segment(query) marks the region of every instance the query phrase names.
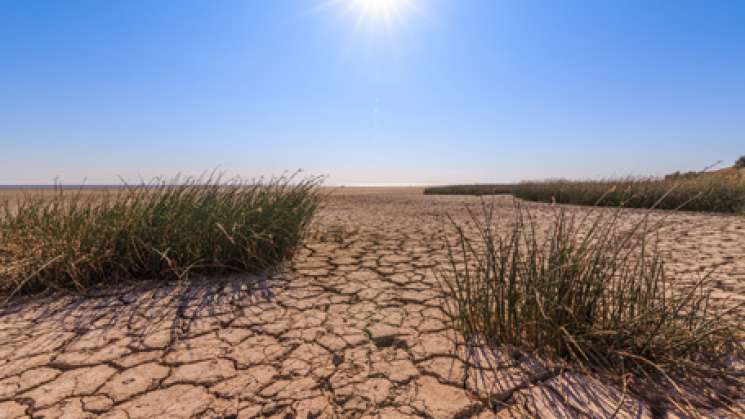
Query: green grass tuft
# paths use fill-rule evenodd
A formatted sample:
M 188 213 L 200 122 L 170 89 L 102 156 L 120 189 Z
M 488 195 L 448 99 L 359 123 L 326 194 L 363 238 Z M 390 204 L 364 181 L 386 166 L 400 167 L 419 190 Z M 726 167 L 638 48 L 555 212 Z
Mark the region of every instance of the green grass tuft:
M 688 286 L 667 275 L 663 260 L 651 238 L 658 227 L 646 215 L 631 226 L 621 226 L 621 210 L 594 210 L 580 218 L 558 209 L 548 230 L 539 228 L 528 211 L 518 206 L 509 225 L 493 220 L 492 208 L 485 204 L 483 217 L 472 213 L 468 224 L 459 224 L 451 219 L 457 238 L 455 244 L 448 242 L 450 264 L 437 273 L 451 303 L 446 309 L 464 341 L 482 349 L 517 348 L 576 368 L 613 378 L 640 397 L 653 403 L 661 399 L 684 410 L 694 411 L 700 407 L 689 403 L 691 389 L 701 390 L 706 404 L 725 405 L 745 393 L 742 371 L 735 371 L 729 362 L 743 359 L 743 326 L 734 318 L 740 306 L 725 309 L 711 303 L 710 274 Z
M 25 194 L 0 204 L 0 294 L 31 293 L 49 289 L 84 291 L 93 286 L 108 286 L 127 279 L 148 279 L 159 280 L 180 279 L 188 276 L 241 272 L 259 272 L 278 265 L 293 254 L 320 202 L 318 187 L 323 179 L 315 177 L 300 180 L 290 176 L 250 182 L 235 180 L 224 182 L 216 175 L 208 178 L 156 179 L 147 184 L 100 191 L 56 191 L 53 195 Z

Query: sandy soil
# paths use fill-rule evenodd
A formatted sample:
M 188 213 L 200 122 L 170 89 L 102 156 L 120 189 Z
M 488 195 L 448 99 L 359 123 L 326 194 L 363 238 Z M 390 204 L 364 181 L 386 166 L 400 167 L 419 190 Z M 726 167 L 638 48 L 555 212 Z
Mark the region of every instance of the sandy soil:
M 495 413 L 487 409 L 482 394 L 471 392 L 477 373 L 455 349 L 455 337 L 445 324 L 440 296 L 431 269 L 444 255 L 441 237 L 444 211 L 462 221 L 465 205 L 477 205 L 478 198 L 422 196 L 419 188 L 335 188 L 314 225 L 316 232 L 285 273 L 268 277 L 238 277 L 148 288 L 148 283 L 128 289 L 111 288 L 89 297 L 53 296 L 15 302 L 0 315 L 0 418 L 33 416 L 46 418 L 102 416 L 116 418 L 181 417 L 521 417 L 608 417 L 620 405 L 619 417 L 651 417 L 649 406 L 593 378 L 549 371 L 529 360 L 505 360 L 494 394 L 505 406 Z M 693 280 L 701 270 L 717 266 L 717 299 L 745 300 L 745 217 L 681 213 L 668 216 L 661 241 L 682 281 Z M 509 196 L 497 198 L 498 214 L 509 217 L 512 201 Z M 537 218 L 547 220 L 553 209 L 546 205 L 529 204 Z M 628 211 L 629 220 L 639 215 L 639 211 Z

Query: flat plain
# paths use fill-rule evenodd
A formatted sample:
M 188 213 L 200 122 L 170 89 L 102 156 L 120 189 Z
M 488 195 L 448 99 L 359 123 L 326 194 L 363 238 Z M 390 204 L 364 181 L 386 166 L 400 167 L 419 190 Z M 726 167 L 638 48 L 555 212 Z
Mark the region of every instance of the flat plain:
M 262 276 L 233 277 L 154 286 L 145 281 L 84 296 L 50 294 L 12 301 L 0 314 L 0 417 L 84 417 L 137 418 L 160 417 L 367 417 L 612 417 L 654 417 L 651 407 L 599 378 L 550 370 L 531 358 L 500 360 L 499 377 L 487 385 L 490 394 L 484 394 L 478 367 L 465 356 L 455 334 L 449 327 L 434 269 L 447 258 L 443 238 L 450 232 L 444 213 L 465 224 L 468 208 L 477 210 L 481 202 L 477 197 L 423 195 L 421 188 L 331 188 L 303 247 L 283 271 Z M 745 216 L 656 211 L 651 218 L 663 222 L 659 248 L 667 255 L 668 267 L 683 283 L 696 281 L 706 271 L 714 269 L 716 303 L 733 304 L 745 301 Z M 512 217 L 513 197 L 484 198 L 494 204 L 497 217 Z M 547 204 L 523 203 L 540 223 L 560 207 Z M 640 210 L 623 210 L 630 224 L 644 213 Z M 563 206 L 579 215 L 590 208 Z M 488 399 L 499 406 L 489 410 Z

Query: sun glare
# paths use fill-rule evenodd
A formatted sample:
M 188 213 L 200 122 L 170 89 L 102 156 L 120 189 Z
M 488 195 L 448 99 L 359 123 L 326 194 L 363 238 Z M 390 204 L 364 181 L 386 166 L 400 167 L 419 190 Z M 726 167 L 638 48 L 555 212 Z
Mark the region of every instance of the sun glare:
M 356 16 L 358 26 L 368 26 L 373 27 L 383 25 L 389 29 L 401 23 L 410 13 L 414 7 L 415 0 L 346 0 L 341 4 L 345 4 L 346 13 Z

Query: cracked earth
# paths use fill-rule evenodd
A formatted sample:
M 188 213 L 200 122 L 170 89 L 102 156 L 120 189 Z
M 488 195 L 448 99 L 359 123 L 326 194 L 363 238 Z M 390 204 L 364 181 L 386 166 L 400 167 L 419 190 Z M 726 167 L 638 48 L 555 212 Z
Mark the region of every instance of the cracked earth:
M 341 189 L 327 199 L 327 205 L 317 218 L 314 233 L 283 273 L 156 286 L 147 282 L 103 290 L 88 296 L 52 295 L 14 302 L 0 313 L 0 417 L 79 418 L 100 416 L 109 418 L 198 417 L 376 417 L 486 418 L 501 417 L 612 417 L 653 417 L 651 407 L 596 378 L 549 370 L 531 358 L 508 356 L 495 360 L 501 368 L 487 395 L 475 385 L 480 376 L 478 367 L 465 358 L 442 310 L 443 302 L 432 269 L 446 257 L 441 238 L 444 212 L 465 221 L 464 205 L 478 205 L 478 198 L 422 196 L 418 189 Z M 745 300 L 745 221 L 743 217 L 682 213 L 671 215 L 662 235 L 662 248 L 671 255 L 671 268 L 692 281 L 701 270 L 717 266 L 717 300 L 740 301 Z M 512 210 L 512 198 L 499 197 L 496 213 L 508 217 Z M 546 205 L 529 204 L 537 218 L 549 220 L 552 209 Z M 487 407 L 486 396 L 503 403 L 496 411 Z M 639 214 L 629 210 L 630 219 Z

